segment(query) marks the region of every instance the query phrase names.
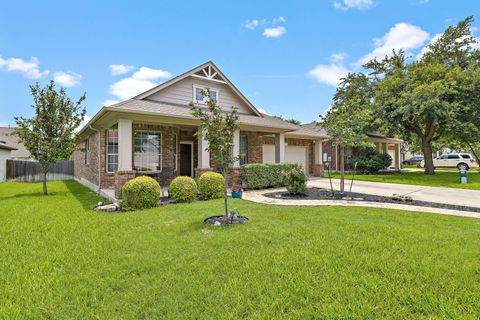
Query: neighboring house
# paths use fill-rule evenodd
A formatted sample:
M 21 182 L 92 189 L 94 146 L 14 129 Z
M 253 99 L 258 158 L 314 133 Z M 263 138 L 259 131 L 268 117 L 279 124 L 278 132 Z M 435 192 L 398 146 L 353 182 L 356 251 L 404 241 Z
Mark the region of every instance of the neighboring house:
M 30 152 L 26 149 L 24 145 L 19 142 L 17 137 L 14 133 L 14 128 L 6 127 L 0 127 L 0 141 L 5 141 L 5 145 L 6 144 L 16 149 L 12 150 L 11 157 L 14 159 L 29 159 L 31 155 L 30 156 Z
M 7 160 L 12 158 L 12 153 L 16 151 L 17 151 L 17 149 L 11 146 L 7 145 L 5 141 L 1 140 L 0 141 L 0 182 L 5 182 L 6 180 L 6 176 Z
M 74 153 L 75 171 L 76 179 L 93 189 L 107 189 L 110 195 L 114 190 L 116 195 L 123 184 L 138 175 L 148 175 L 154 177 L 164 188 L 175 177 L 180 175 L 197 177 L 203 172 L 212 170 L 206 141 L 195 137 L 199 122 L 191 113 L 190 102 L 200 105 L 206 105 L 201 92 L 203 88 L 210 88 L 212 96 L 225 111 L 229 111 L 233 105 L 239 109 L 240 128 L 234 135 L 234 152 L 245 156 L 235 163 L 231 170 L 232 181 L 238 178 L 240 164 L 248 163 L 293 162 L 302 164 L 307 174 L 321 176 L 324 170 L 323 157 L 324 152 L 336 158 L 333 148 L 323 141 L 328 138 L 322 129 L 312 124 L 299 126 L 259 112 L 251 103 L 212 62 L 207 62 L 193 69 L 128 100 L 101 109 L 79 133 L 80 143 Z M 386 152 L 391 152 L 390 144 L 397 145 L 397 140 L 393 141 L 380 137 L 373 137 Z

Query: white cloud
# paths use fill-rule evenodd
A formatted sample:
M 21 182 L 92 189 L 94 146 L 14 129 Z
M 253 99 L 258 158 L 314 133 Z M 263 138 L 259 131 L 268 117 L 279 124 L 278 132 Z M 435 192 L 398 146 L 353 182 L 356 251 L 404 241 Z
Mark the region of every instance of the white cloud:
M 272 22 L 274 24 L 281 23 L 285 23 L 287 21 L 283 16 L 279 16 L 279 17 L 273 19 Z
M 91 119 L 88 115 L 85 115 L 84 118 L 80 124 L 78 128 L 75 129 L 75 132 L 79 132 Z
M 333 4 L 336 9 L 343 10 L 356 9 L 361 10 L 365 10 L 369 8 L 374 4 L 373 0 L 339 0 L 334 2 Z
M 112 95 L 120 99 L 124 100 L 129 99 L 139 94 L 152 88 L 158 84 L 155 80 L 172 77 L 171 76 L 170 72 L 159 69 L 154 69 L 146 67 L 142 67 L 137 71 L 130 77 L 122 79 L 112 84 L 109 91 Z
M 286 30 L 286 28 L 282 26 L 276 26 L 278 27 L 266 28 L 265 28 L 262 34 L 264 36 L 268 38 L 276 38 L 280 37 L 285 34 Z
M 365 55 L 357 61 L 357 66 L 361 65 L 376 57 L 380 59 L 391 54 L 393 49 L 397 50 L 402 49 L 407 51 L 421 47 L 430 38 L 429 33 L 414 25 L 406 23 L 399 23 L 394 26 L 381 38 L 374 38 L 374 50 L 371 52 Z
M 114 104 L 119 103 L 119 101 L 118 100 L 108 99 L 102 102 L 102 106 L 110 106 Z
M 251 30 L 255 30 L 256 28 L 260 23 L 261 22 L 257 19 L 252 19 L 254 20 L 248 20 L 244 25 L 244 27 L 249 29 Z
M 79 85 L 82 78 L 80 74 L 70 71 L 65 72 L 61 71 L 59 72 L 54 72 L 53 77 L 54 81 L 62 86 L 67 87 L 73 87 Z
M 112 75 L 119 75 L 127 73 L 133 70 L 134 68 L 134 66 L 119 64 L 110 64 L 109 67 Z
M 22 59 L 18 58 L 13 58 L 3 59 L 0 55 L 0 69 L 4 69 L 8 72 L 21 72 L 26 78 L 31 79 L 38 79 L 49 74 L 49 70 L 40 71 L 39 64 L 39 60 L 35 57 L 30 58 L 30 61 L 26 61 Z
M 337 87 L 340 82 L 341 78 L 345 77 L 349 71 L 347 67 L 343 63 L 346 56 L 344 53 L 333 53 L 330 58 L 331 64 L 323 64 L 318 65 L 314 68 L 308 72 L 309 76 L 313 77 L 319 82 L 330 86 Z

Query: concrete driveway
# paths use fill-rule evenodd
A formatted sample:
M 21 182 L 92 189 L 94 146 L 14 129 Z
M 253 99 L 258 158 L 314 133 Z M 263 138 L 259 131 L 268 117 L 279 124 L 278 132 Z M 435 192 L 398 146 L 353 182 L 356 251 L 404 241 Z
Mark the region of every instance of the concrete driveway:
M 354 181 L 352 189 L 352 192 L 362 193 L 388 197 L 395 193 L 412 196 L 414 200 L 440 203 L 473 207 L 480 207 L 480 191 L 451 188 L 425 186 L 401 184 L 361 181 Z M 308 186 L 313 187 L 318 187 L 330 189 L 330 184 L 328 178 L 314 178 L 308 181 Z M 332 179 L 333 186 L 334 190 L 339 191 L 339 179 Z M 350 184 L 350 180 L 345 180 L 345 189 L 349 192 Z

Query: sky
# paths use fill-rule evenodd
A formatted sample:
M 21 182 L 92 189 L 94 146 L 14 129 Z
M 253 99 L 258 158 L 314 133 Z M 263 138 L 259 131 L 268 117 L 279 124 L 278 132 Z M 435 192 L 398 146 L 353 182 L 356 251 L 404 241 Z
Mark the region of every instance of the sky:
M 42 85 L 53 79 L 60 86 L 67 88 L 68 95 L 75 100 L 85 92 L 87 97 L 85 104 L 88 117 L 92 117 L 102 106 L 127 99 L 211 59 L 257 108 L 269 114 L 310 122 L 315 120 L 328 109 L 340 78 L 348 72 L 360 71 L 363 63 L 375 57 L 382 57 L 395 49 L 403 49 L 414 58 L 419 56 L 428 44 L 446 28 L 471 15 L 480 19 L 480 0 L 339 0 L 293 1 L 286 0 L 268 1 L 249 0 L 235 1 L 49 1 L 4 1 L 0 10 L 0 126 L 14 126 L 14 116 L 32 117 L 33 111 L 29 86 L 37 81 Z M 480 20 L 474 22 L 472 31 L 480 37 Z

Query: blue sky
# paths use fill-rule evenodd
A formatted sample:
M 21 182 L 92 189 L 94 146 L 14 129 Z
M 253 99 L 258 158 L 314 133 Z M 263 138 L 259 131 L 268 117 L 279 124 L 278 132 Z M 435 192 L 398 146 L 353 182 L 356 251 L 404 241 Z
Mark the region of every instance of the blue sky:
M 414 0 L 393 0 L 239 1 L 101 1 L 5 1 L 0 11 L 0 125 L 14 125 L 14 115 L 29 116 L 33 114 L 28 85 L 38 81 L 43 84 L 53 78 L 68 88 L 68 94 L 75 99 L 86 91 L 87 114 L 91 117 L 106 103 L 122 100 L 135 93 L 194 67 L 208 60 L 214 61 L 238 88 L 258 107 L 272 114 L 308 122 L 317 119 L 329 106 L 339 78 L 348 71 L 357 71 L 362 62 L 369 58 L 390 52 L 391 48 L 402 47 L 413 56 L 418 55 L 426 44 L 448 26 L 468 16 L 480 13 L 480 1 Z M 474 24 L 474 31 L 479 37 L 480 20 Z

